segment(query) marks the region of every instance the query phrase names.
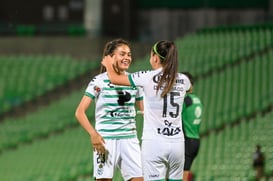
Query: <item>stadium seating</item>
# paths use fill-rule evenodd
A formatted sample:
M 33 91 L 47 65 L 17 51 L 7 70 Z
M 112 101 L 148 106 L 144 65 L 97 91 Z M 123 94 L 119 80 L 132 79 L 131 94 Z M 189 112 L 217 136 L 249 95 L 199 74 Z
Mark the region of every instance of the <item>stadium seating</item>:
M 204 104 L 204 114 L 201 129 L 201 133 L 205 133 L 209 132 L 209 136 L 202 138 L 202 144 L 200 152 L 193 169 L 196 179 L 201 181 L 206 180 L 253 180 L 254 176 L 254 172 L 251 166 L 252 154 L 257 143 L 263 145 L 265 154 L 268 155 L 266 172 L 267 176 L 272 174 L 272 140 L 272 123 L 272 112 L 264 117 L 259 115 L 255 117 L 257 113 L 261 113 L 269 107 L 272 110 L 273 101 L 272 96 L 273 85 L 271 79 L 273 67 L 272 62 L 272 34 L 270 29 L 266 28 L 257 30 L 253 29 L 236 32 L 224 30 L 227 37 L 234 37 L 233 40 L 224 40 L 225 44 L 217 44 L 212 41 L 220 38 L 219 32 L 211 32 L 216 38 L 208 38 L 209 43 L 205 45 L 199 35 L 189 35 L 192 37 L 185 37 L 189 44 L 179 40 L 182 45 L 186 44 L 187 49 L 179 49 L 189 57 L 180 59 L 183 70 L 193 70 L 198 79 L 195 85 L 195 91 L 201 98 Z M 224 47 L 231 48 L 232 43 L 235 49 L 229 52 L 234 54 L 230 54 L 229 58 L 222 59 L 220 49 Z M 216 49 L 215 53 L 218 54 L 215 60 L 220 63 L 216 65 L 212 63 L 205 57 L 212 57 L 212 49 Z M 193 43 L 201 41 L 200 46 Z M 240 42 L 242 45 L 234 45 Z M 197 56 L 200 62 L 196 61 Z M 247 36 L 252 38 L 247 40 Z M 210 65 L 205 66 L 206 62 Z M 240 125 L 237 124 L 239 119 Z M 213 36 L 208 32 L 209 36 Z M 204 52 L 208 53 L 205 56 Z M 197 69 L 194 68 L 197 64 Z M 237 56 L 236 54 L 241 51 Z M 210 74 L 205 72 L 211 72 Z
M 179 71 L 189 71 L 197 77 L 194 90 L 200 97 L 204 105 L 203 121 L 201 127 L 202 138 L 200 151 L 192 169 L 196 181 L 243 181 L 254 180 L 254 171 L 251 166 L 252 154 L 257 143 L 261 144 L 266 156 L 266 175 L 272 174 L 273 166 L 272 108 L 273 102 L 273 84 L 271 80 L 273 76 L 273 51 L 272 44 L 273 36 L 270 28 L 253 28 L 233 29 L 223 28 L 219 30 L 208 30 L 177 39 L 180 59 Z M 89 138 L 74 117 L 74 111 L 84 92 L 83 88 L 31 113 L 19 118 L 8 118 L 0 123 L 0 164 L 0 180 L 53 181 L 82 181 L 93 180 L 92 173 L 92 149 Z M 15 105 L 51 90 L 54 86 L 59 86 L 83 73 L 93 66 L 92 62 L 81 61 L 77 62 L 68 56 L 0 56 L 0 98 L 5 104 L 1 106 L 1 110 L 11 109 Z M 150 70 L 149 57 L 148 53 L 143 59 L 134 61 L 129 71 Z M 142 128 L 142 116 L 138 114 L 137 119 L 138 134 L 140 139 Z M 116 172 L 114 180 L 123 181 L 120 172 Z M 88 114 L 92 120 L 94 114 L 94 110 L 92 106 Z
M 261 28 L 257 30 L 256 29 L 244 30 L 227 30 L 206 32 L 201 32 L 197 34 L 190 34 L 185 37 L 175 40 L 179 50 L 179 59 L 182 64 L 182 70 L 191 70 L 194 75 L 204 74 L 210 70 L 220 68 L 228 64 L 235 62 L 252 55 L 252 54 L 263 50 L 272 44 L 272 31 L 270 28 L 264 29 Z M 197 53 L 196 50 L 200 50 Z
M 199 155 L 193 165 L 193 171 L 195 174 L 196 180 L 203 180 L 203 178 L 209 176 L 211 180 L 228 180 L 232 178 L 232 180 L 247 180 L 252 179 L 254 175 L 254 171 L 252 167 L 252 153 L 254 152 L 256 144 L 263 145 L 262 149 L 269 158 L 267 158 L 266 167 L 266 172 L 271 175 L 273 168 L 273 162 L 272 157 L 273 145 L 271 144 L 273 140 L 272 136 L 272 132 L 273 126 L 272 122 L 273 112 L 265 116 L 258 115 L 258 116 L 250 120 L 244 120 L 237 126 L 232 127 L 228 125 L 222 132 L 216 133 L 214 132 L 207 137 L 202 139 Z
M 62 99 L 54 104 L 48 106 L 44 109 L 40 110 L 33 114 L 27 115 L 25 117 L 18 119 L 11 118 L 7 119 L 1 124 L 0 131 L 1 136 L 0 139 L 0 150 L 4 150 L 14 148 L 23 143 L 31 142 L 38 138 L 46 137 L 50 135 L 51 133 L 55 132 L 59 132 L 64 130 L 68 127 L 74 126 L 79 124 L 74 120 L 74 114 L 73 110 L 74 110 L 76 106 L 76 102 L 81 99 L 82 92 L 77 92 L 69 96 L 70 104 L 67 104 L 68 99 Z M 90 113 L 94 113 L 93 109 Z
M 0 165 L 1 180 L 11 180 L 15 181 L 19 180 L 42 181 L 76 180 L 79 175 L 83 176 L 92 172 L 91 162 L 92 158 L 92 151 L 88 136 L 83 132 L 81 128 L 77 127 L 78 128 L 67 129 L 61 134 L 50 135 L 47 139 L 43 139 L 36 141 L 29 145 L 23 145 L 19 147 L 21 148 L 3 153 L 0 157 L 1 163 L 6 163 Z
M 66 55 L 32 55 L 34 56 L 26 55 L 20 55 L 16 56 L 8 55 L 6 56 L 0 56 L 0 61 L 1 65 L 0 70 L 0 82 L 1 90 L 0 95 L 0 99 L 2 103 L 0 109 L 0 113 L 4 112 L 15 106 L 19 105 L 23 102 L 28 101 L 35 98 L 35 97 L 40 96 L 56 87 L 66 83 L 76 77 L 86 72 L 92 68 L 98 66 L 96 61 L 84 60 L 79 60 L 77 61 L 71 57 Z
M 262 53 L 260 52 L 261 48 L 253 49 L 250 58 L 248 53 L 236 59 L 237 64 L 233 65 L 234 59 L 229 59 L 229 62 L 223 62 L 217 67 L 208 64 L 207 68 L 201 71 L 196 71 L 201 67 L 206 67 L 205 65 L 209 61 L 205 58 L 211 54 L 211 51 L 207 51 L 211 46 L 205 44 L 201 38 L 197 39 L 202 42 L 198 47 L 197 44 L 191 47 L 191 51 L 200 52 L 200 58 L 195 58 L 197 53 L 185 53 L 187 52 L 183 47 L 179 47 L 180 52 L 187 54 L 192 61 L 181 60 L 181 69 L 188 70 L 200 79 L 197 82 L 195 88 L 196 93 L 201 97 L 207 109 L 205 109 L 204 120 L 211 120 L 203 123 L 202 132 L 205 132 L 207 129 L 220 127 L 227 123 L 231 123 L 241 117 L 245 117 L 256 111 L 260 111 L 264 109 L 272 103 L 272 84 L 269 76 L 272 75 L 272 68 L 273 68 L 271 59 L 273 51 L 272 48 Z M 204 47 L 207 56 L 202 59 L 202 47 Z M 267 47 L 262 46 L 262 49 L 270 48 L 272 46 L 267 42 Z M 187 37 L 185 42 L 191 42 L 189 37 Z M 222 61 L 221 57 L 217 57 L 216 61 Z M 215 47 L 211 48 L 224 47 L 220 44 Z M 211 74 L 206 74 L 206 72 L 210 72 L 213 70 Z M 193 42 L 198 41 L 194 37 Z M 193 62 L 197 59 L 201 62 Z M 260 38 L 264 38 L 262 34 Z M 224 66 L 224 69 L 219 68 Z M 243 48 L 247 47 L 245 44 Z M 201 35 L 197 35 L 198 38 Z M 222 54 L 219 51 L 218 54 Z

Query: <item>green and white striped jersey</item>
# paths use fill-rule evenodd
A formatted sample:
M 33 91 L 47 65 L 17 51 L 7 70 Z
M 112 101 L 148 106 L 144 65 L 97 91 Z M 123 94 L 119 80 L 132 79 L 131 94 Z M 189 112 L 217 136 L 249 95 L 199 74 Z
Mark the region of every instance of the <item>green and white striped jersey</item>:
M 86 89 L 85 94 L 91 98 L 96 102 L 95 115 L 96 124 L 95 125 L 96 130 L 106 139 L 116 139 L 125 138 L 136 137 L 136 124 L 135 115 L 136 117 L 135 101 L 143 99 L 143 92 L 140 87 L 126 86 L 119 86 L 111 84 L 108 77 L 106 72 L 94 77 L 90 82 Z

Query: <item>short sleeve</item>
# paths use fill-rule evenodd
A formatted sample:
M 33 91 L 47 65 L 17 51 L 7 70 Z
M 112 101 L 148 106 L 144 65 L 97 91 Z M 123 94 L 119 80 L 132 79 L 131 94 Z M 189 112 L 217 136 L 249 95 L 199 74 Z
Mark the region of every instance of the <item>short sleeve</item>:
M 91 98 L 91 99 L 95 99 L 99 94 L 100 90 L 101 92 L 101 86 L 100 88 L 99 82 L 97 77 L 94 77 L 89 83 L 85 91 L 85 95 Z

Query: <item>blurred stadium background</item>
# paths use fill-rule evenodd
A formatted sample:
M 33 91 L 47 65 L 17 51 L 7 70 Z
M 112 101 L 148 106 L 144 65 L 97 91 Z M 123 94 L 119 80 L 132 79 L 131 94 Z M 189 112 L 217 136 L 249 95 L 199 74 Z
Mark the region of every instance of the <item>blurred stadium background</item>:
M 202 139 L 200 152 L 193 165 L 194 181 L 254 181 L 255 172 L 252 167 L 252 155 L 256 144 L 260 144 L 266 156 L 265 176 L 262 181 L 273 180 L 273 69 L 273 0 L 267 0 L 194 0 L 188 1 L 176 0 L 40 0 L 10 0 L 0 2 L 0 181 L 83 181 L 92 180 L 92 152 L 89 138 L 74 117 L 74 112 L 91 77 L 99 72 L 100 62 L 104 44 L 113 38 L 121 37 L 131 42 L 134 60 L 130 72 L 151 68 L 148 59 L 150 48 L 155 41 L 162 39 L 174 40 L 179 48 L 180 71 L 190 71 L 196 78 L 195 91 L 202 99 L 204 106 L 204 114 L 201 129 Z M 140 138 L 142 127 L 142 118 L 138 115 L 138 129 Z M 123 181 L 118 171 L 113 180 Z M 88 115 L 93 119 L 94 113 L 91 108 Z

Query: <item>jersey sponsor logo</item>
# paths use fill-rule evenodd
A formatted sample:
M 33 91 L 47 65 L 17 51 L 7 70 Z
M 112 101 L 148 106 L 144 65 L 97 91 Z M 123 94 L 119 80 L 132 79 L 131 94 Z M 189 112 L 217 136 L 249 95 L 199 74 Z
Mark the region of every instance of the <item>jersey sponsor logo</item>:
M 149 178 L 158 178 L 159 176 L 159 174 L 153 174 L 149 175 Z
M 164 120 L 164 123 L 166 127 L 162 128 L 157 128 L 158 134 L 160 134 L 168 136 L 173 136 L 178 134 L 183 130 L 179 127 L 173 127 L 171 122 L 167 121 L 169 120 Z
M 184 88 L 183 87 L 175 86 L 172 88 L 172 91 L 184 91 Z M 164 90 L 165 86 L 160 86 L 159 89 L 160 90 Z M 159 87 L 156 85 L 154 87 L 154 90 L 158 90 L 157 88 Z
M 132 116 L 132 110 L 131 110 L 127 108 L 126 109 L 120 108 L 121 109 L 117 109 L 113 111 L 110 111 L 111 118 L 112 117 L 118 118 L 121 117 L 128 117 Z
M 153 82 L 158 83 L 159 83 L 160 79 L 161 81 L 162 74 L 158 74 L 153 77 Z M 184 81 L 184 79 L 177 79 L 176 78 L 175 83 L 184 84 L 185 84 Z
M 176 79 L 176 83 L 184 84 L 184 79 Z
M 182 87 L 174 86 L 172 90 L 173 91 L 184 91 L 184 88 Z
M 158 75 L 160 74 L 156 75 L 153 77 L 153 82 L 157 84 L 158 84 L 162 76 L 163 75 Z M 184 88 L 180 86 L 175 86 L 174 84 L 172 91 L 184 91 Z M 164 90 L 165 86 L 163 85 L 158 88 L 158 85 L 155 85 L 154 88 L 154 90 Z M 176 80 L 175 82 L 179 84 L 184 84 L 184 79 L 176 79 Z
M 158 90 L 158 85 L 154 85 L 154 90 Z M 164 87 L 166 86 L 161 86 L 160 85 L 159 90 L 164 90 Z
M 163 76 L 158 74 L 153 77 L 153 82 L 158 83 L 159 83 L 159 82 L 161 78 Z

